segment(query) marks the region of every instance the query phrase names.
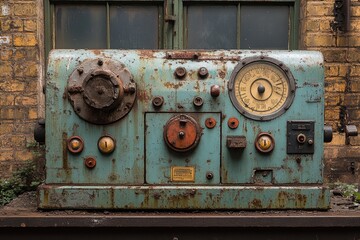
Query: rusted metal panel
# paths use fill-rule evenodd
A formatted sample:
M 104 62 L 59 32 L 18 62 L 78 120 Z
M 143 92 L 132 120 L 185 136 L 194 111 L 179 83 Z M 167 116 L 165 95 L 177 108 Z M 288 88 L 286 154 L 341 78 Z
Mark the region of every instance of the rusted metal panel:
M 260 209 L 313 208 L 326 209 L 329 205 L 328 191 L 323 185 L 323 143 L 324 135 L 323 60 L 320 53 L 303 51 L 242 51 L 236 50 L 220 51 L 86 50 L 56 50 L 51 53 L 48 67 L 46 91 L 46 115 L 47 175 L 45 185 L 40 188 L 40 208 L 131 208 L 148 209 L 165 208 L 216 209 L 221 208 Z M 276 96 L 271 98 L 273 103 L 288 103 L 270 118 L 251 117 L 238 109 L 233 103 L 241 98 L 241 91 L 231 100 L 231 91 L 235 91 L 230 82 L 236 82 L 243 65 L 261 62 L 260 67 L 268 58 L 273 60 L 265 62 L 271 67 L 255 69 L 244 77 L 244 82 L 254 81 L 249 86 L 247 97 L 255 97 L 254 104 L 242 104 L 242 111 L 253 107 L 252 113 L 261 115 L 263 110 L 255 104 L 273 90 L 274 94 L 283 94 L 275 88 L 277 75 L 284 80 L 278 84 L 285 84 L 280 91 L 291 91 L 282 96 L 291 96 L 292 101 L 278 101 Z M 288 136 L 286 125 L 289 121 L 307 121 L 313 123 L 313 152 L 287 154 Z M 81 137 L 83 146 L 79 151 L 80 141 L 71 142 L 75 137 Z M 81 102 L 81 111 L 77 109 L 73 96 Z M 298 129 L 294 141 L 303 133 Z M 83 106 L 90 109 L 85 117 Z M 276 71 L 272 72 L 272 64 L 276 64 Z M 99 145 L 100 139 L 107 139 Z

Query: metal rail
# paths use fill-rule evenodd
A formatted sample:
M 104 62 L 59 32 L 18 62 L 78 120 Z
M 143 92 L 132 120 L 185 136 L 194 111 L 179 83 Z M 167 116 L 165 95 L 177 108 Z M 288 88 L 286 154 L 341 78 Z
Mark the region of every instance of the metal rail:
M 116 239 L 157 239 L 177 240 L 190 239 L 289 239 L 293 240 L 302 239 L 340 239 L 344 240 L 351 239 L 360 239 L 360 214 L 349 216 L 331 216 L 327 213 L 312 215 L 307 214 L 303 215 L 297 214 L 289 216 L 269 216 L 265 214 L 245 216 L 217 214 L 201 214 L 177 213 L 173 214 L 169 213 L 149 214 L 122 214 L 113 216 L 100 214 L 99 215 L 43 216 L 0 216 L 0 239 L 45 239 L 49 240 L 77 239 Z

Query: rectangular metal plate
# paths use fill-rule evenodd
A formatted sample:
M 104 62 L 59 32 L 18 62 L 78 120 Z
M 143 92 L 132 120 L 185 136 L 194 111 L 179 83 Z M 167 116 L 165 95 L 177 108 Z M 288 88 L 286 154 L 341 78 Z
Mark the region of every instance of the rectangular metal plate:
M 195 180 L 195 167 L 184 167 L 172 166 L 171 169 L 171 181 L 174 182 L 194 182 Z
M 314 152 L 314 121 L 288 121 L 287 124 L 287 153 L 290 154 L 313 154 Z M 300 134 L 304 137 L 304 141 L 303 143 L 299 142 L 298 137 Z

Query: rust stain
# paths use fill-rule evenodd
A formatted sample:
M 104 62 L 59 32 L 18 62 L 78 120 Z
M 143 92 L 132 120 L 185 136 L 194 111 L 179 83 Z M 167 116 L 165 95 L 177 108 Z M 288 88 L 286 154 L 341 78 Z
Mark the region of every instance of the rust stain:
M 249 207 L 252 208 L 262 208 L 262 203 L 260 199 L 255 199 L 251 202 Z
M 218 74 L 221 79 L 224 79 L 226 76 L 226 72 L 223 70 L 218 70 Z
M 150 101 L 150 97 L 147 92 L 146 90 L 138 90 L 137 93 L 137 99 L 142 102 L 146 102 L 145 103 Z
M 100 50 L 94 49 L 96 50 L 90 50 L 96 55 L 100 55 L 102 52 Z
M 180 82 L 176 84 L 174 83 L 168 82 L 166 82 L 163 84 L 166 88 L 171 89 L 177 89 L 183 85 L 184 84 Z
M 305 195 L 300 194 L 296 194 L 295 199 L 295 206 L 301 208 L 305 208 L 307 200 L 307 196 Z
M 63 159 L 63 167 L 65 170 L 68 169 L 68 157 L 67 146 L 67 142 L 68 136 L 66 132 L 63 132 L 62 137 L 62 143 Z

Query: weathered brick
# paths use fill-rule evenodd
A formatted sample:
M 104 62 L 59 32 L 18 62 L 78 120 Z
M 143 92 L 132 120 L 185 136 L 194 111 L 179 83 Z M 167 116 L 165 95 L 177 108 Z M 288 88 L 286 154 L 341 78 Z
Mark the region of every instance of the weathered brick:
M 337 76 L 342 77 L 346 77 L 350 72 L 350 66 L 344 65 L 339 65 L 339 75 Z
M 30 48 L 26 47 L 24 48 L 16 48 L 14 51 L 14 55 L 13 59 L 16 61 L 25 59 L 28 61 L 37 61 L 39 58 L 39 53 L 36 48 Z
M 5 135 L 0 138 L 1 146 L 4 148 L 12 148 L 12 149 L 25 147 L 26 139 L 27 138 L 23 135 Z
M 351 16 L 354 17 L 360 17 L 360 7 L 359 5 L 357 6 L 351 6 L 350 10 L 351 12 Z
M 1 21 L 1 30 L 4 32 L 16 32 L 23 31 L 23 21 L 20 19 L 10 19 L 12 20 L 7 20 Z
M 27 97 L 29 96 L 19 96 L 15 98 L 15 105 L 16 105 L 33 106 L 37 104 L 37 96 Z
M 14 124 L 13 128 L 14 132 L 18 133 L 18 134 L 22 133 L 20 134 L 33 134 L 32 129 L 33 128 L 29 127 L 33 125 L 33 122 L 30 123 L 32 124 L 26 123 L 28 124 L 24 123 L 18 123 Z
M 0 82 L 0 91 L 11 92 L 20 92 L 24 91 L 26 84 L 23 82 L 18 81 L 14 80 L 10 80 L 8 81 Z
M 38 76 L 38 66 L 36 62 L 27 62 L 23 63 L 19 62 L 19 63 L 15 65 L 14 71 L 15 73 L 15 77 L 34 77 Z
M 13 71 L 11 63 L 8 61 L 1 61 L 0 64 L 0 77 L 8 77 L 12 76 L 12 71 Z M 1 85 L 1 81 L 0 83 Z
M 346 56 L 347 50 L 345 49 L 322 49 L 322 54 L 323 52 L 325 62 L 345 62 L 346 60 Z
M 31 108 L 30 110 L 29 108 L 28 117 L 31 121 L 32 120 L 38 119 L 38 113 L 37 108 Z
M 330 34 L 308 34 L 306 37 L 305 43 L 307 47 L 328 47 L 335 46 L 335 36 L 334 36 Z
M 342 144 L 342 146 L 336 146 L 336 148 L 330 147 L 325 149 L 329 152 L 325 153 L 325 157 L 329 158 L 333 158 L 335 159 L 339 158 L 356 157 L 360 151 L 360 146 L 358 147 L 359 146 L 354 147 Z
M 307 21 L 306 24 L 306 30 L 309 31 L 319 31 L 320 29 L 320 20 L 318 19 L 311 19 Z
M 16 151 L 15 154 L 15 159 L 18 160 L 24 161 L 33 160 L 34 158 L 34 157 L 33 153 L 29 150 L 23 150 L 21 151 Z
M 14 4 L 13 7 L 14 15 L 17 16 L 26 16 L 24 17 L 31 16 L 36 16 L 37 8 L 35 3 L 20 3 L 18 4 Z
M 11 149 L 6 150 L 2 149 L 1 152 L 0 157 L 0 161 L 4 161 L 13 160 L 13 150 Z
M 325 75 L 329 77 L 330 76 L 338 76 L 339 74 L 339 66 L 337 65 L 328 65 L 326 66 L 325 67 Z
M 348 46 L 353 47 L 360 47 L 360 37 L 357 35 L 351 35 L 353 36 L 349 36 L 349 41 Z
M 360 49 L 358 48 L 351 48 L 353 49 L 349 49 L 347 56 L 347 61 L 352 62 L 360 62 Z
M 308 17 L 309 16 L 332 16 L 333 14 L 333 5 L 329 3 L 324 3 L 320 4 L 316 2 L 308 2 L 306 12 Z
M 325 120 L 327 121 L 338 120 L 339 118 L 339 109 L 333 108 L 325 108 Z
M 0 96 L 0 106 L 7 106 L 14 105 L 14 102 L 15 96 L 11 94 L 7 93 L 2 93 Z
M 355 92 L 360 93 L 360 79 L 358 80 L 352 80 L 350 86 L 351 92 Z M 359 95 L 360 95 L 360 94 L 356 94 Z M 359 104 L 360 106 L 360 101 Z
M 344 94 L 342 93 L 330 93 L 326 92 L 325 97 L 325 106 L 329 106 L 327 107 L 333 106 L 337 106 L 341 105 L 344 101 Z
M 334 132 L 333 134 L 333 138 L 331 142 L 330 141 L 329 145 L 344 145 L 345 143 L 346 138 L 344 133 L 342 133 Z
M 14 46 L 20 46 L 18 47 L 25 46 L 36 46 L 37 44 L 37 39 L 35 34 L 31 33 L 27 33 L 25 34 L 14 34 L 13 40 L 14 42 Z
M 350 69 L 350 76 L 360 76 L 360 65 L 352 65 Z
M 6 120 L 19 119 L 24 119 L 25 115 L 25 110 L 26 109 L 22 108 L 7 107 L 5 108 L 0 109 L 0 119 Z
M 346 87 L 346 82 L 344 81 L 330 81 L 332 82 L 327 81 L 325 84 L 325 91 L 328 92 L 344 92 Z
M 13 55 L 13 50 L 11 49 L 4 49 L 0 51 L 0 60 L 5 61 L 7 61 L 11 59 Z
M 360 135 L 356 136 L 354 136 L 349 138 L 350 142 L 350 145 L 355 146 L 360 146 Z
M 15 124 L 11 123 L 0 122 L 0 135 L 7 134 L 11 133 L 13 131 L 14 125 Z
M 322 19 L 318 20 L 320 21 L 320 31 L 327 32 L 328 32 L 332 31 L 330 23 L 333 21 L 333 17 L 332 19 Z
M 31 32 L 36 31 L 37 27 L 37 22 L 34 20 L 25 20 L 24 23 L 24 31 L 29 31 Z
M 360 119 L 360 109 L 349 109 L 348 111 L 349 115 L 349 118 L 352 119 L 357 120 L 355 119 Z
M 360 107 L 360 95 L 358 94 L 352 93 L 354 94 L 346 94 L 344 98 L 344 105 L 348 107 Z

